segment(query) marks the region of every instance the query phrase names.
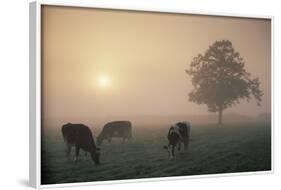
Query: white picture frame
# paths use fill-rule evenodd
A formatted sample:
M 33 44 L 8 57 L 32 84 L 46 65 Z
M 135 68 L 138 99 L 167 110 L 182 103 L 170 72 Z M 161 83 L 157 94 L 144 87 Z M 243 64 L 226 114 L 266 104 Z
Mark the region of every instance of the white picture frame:
M 66 2 L 68 1 L 47 1 L 42 0 L 30 3 L 30 9 L 29 13 L 30 17 L 29 37 L 30 51 L 30 65 L 29 69 L 30 81 L 30 94 L 29 98 L 30 106 L 30 115 L 29 140 L 30 138 L 29 147 L 29 171 L 30 185 L 35 188 L 60 187 L 78 186 L 89 185 L 108 184 L 123 183 L 140 182 L 160 180 L 170 180 L 185 179 L 211 177 L 230 176 L 242 175 L 265 174 L 272 174 L 274 171 L 274 138 L 273 105 L 271 111 L 272 115 L 271 122 L 272 120 L 271 129 L 271 170 L 269 171 L 264 171 L 240 173 L 215 174 L 195 176 L 165 177 L 155 178 L 135 179 L 112 181 L 83 182 L 75 183 L 63 184 L 41 185 L 41 143 L 41 7 L 44 5 L 65 6 L 87 8 L 95 8 L 119 10 L 144 11 L 166 13 L 177 13 L 197 15 L 218 16 L 250 18 L 271 19 L 271 42 L 272 46 L 271 51 L 271 74 L 273 75 L 272 69 L 273 71 L 274 36 L 273 32 L 274 22 L 274 17 L 266 15 L 246 15 L 222 13 L 214 13 L 199 11 L 194 11 L 162 9 L 150 9 L 139 7 L 128 7 L 112 5 L 105 3 L 85 3 L 82 1 Z M 271 80 L 274 78 L 271 75 Z M 272 91 L 273 86 L 272 84 L 271 89 Z

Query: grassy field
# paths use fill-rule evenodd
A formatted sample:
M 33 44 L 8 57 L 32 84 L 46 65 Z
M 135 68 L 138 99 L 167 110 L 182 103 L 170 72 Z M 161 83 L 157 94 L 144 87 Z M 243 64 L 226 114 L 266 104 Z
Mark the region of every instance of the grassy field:
M 213 125 L 193 125 L 191 131 L 191 140 L 188 152 L 182 153 L 176 152 L 176 158 L 173 160 L 167 160 L 168 154 L 162 147 L 167 143 L 167 127 L 153 126 L 134 126 L 134 132 L 135 140 L 132 142 L 123 143 L 118 139 L 114 139 L 110 145 L 106 141 L 101 147 L 101 164 L 96 166 L 89 156 L 85 157 L 84 152 L 80 151 L 80 160 L 76 163 L 67 161 L 65 154 L 65 148 L 60 129 L 46 129 L 43 137 L 42 156 L 42 184 L 47 184 L 75 182 L 82 182 L 142 178 L 176 176 L 239 172 L 260 171 L 271 170 L 271 135 L 270 124 L 254 123 L 234 125 L 225 125 L 220 127 Z M 98 129 L 91 129 L 95 133 L 101 131 Z M 74 149 L 72 153 L 74 156 Z

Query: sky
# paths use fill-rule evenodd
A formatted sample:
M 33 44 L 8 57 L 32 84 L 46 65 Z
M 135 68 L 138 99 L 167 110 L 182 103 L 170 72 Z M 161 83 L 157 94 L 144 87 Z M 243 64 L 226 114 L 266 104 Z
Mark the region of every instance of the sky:
M 266 112 L 270 112 L 271 90 L 271 22 L 266 19 L 257 19 L 179 14 L 131 11 L 49 6 L 42 6 L 42 86 L 43 117 L 48 123 L 57 120 L 78 122 L 88 117 L 93 117 L 107 118 L 113 116 L 119 116 L 164 115 L 181 115 L 208 114 L 207 105 L 198 105 L 188 100 L 188 93 L 192 90 L 191 79 L 184 71 L 189 68 L 192 59 L 200 53 L 204 53 L 212 43 L 218 40 L 230 40 L 234 48 L 244 58 L 246 70 L 251 73 L 252 77 L 258 77 L 261 82 L 261 88 L 264 94 L 259 108 L 253 98 L 250 102 L 243 101 L 238 105 L 225 110 L 225 113 L 236 113 L 253 116 Z

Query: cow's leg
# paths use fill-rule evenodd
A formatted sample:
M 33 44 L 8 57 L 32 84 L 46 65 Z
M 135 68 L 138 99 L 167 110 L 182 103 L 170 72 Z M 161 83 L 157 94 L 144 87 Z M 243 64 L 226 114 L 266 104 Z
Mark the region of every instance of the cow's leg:
M 187 132 L 187 136 L 184 140 L 184 149 L 187 150 L 188 150 L 189 143 L 190 137 L 190 127 L 189 127 Z
M 70 155 L 72 146 L 69 144 L 67 144 L 66 151 L 67 160 L 70 161 Z
M 174 159 L 174 155 L 176 154 L 174 154 L 175 148 L 175 146 L 173 145 L 168 145 L 169 159 L 172 159 L 170 160 Z
M 85 151 L 84 161 L 85 160 L 87 159 L 87 152 Z
M 168 159 L 172 159 L 172 145 L 168 144 L 167 148 L 168 154 Z
M 128 143 L 130 140 L 130 134 L 125 134 L 124 137 L 125 135 L 125 139 Z
M 181 149 L 181 142 L 179 142 L 178 145 L 178 150 L 180 153 Z
M 78 146 L 76 146 L 75 149 L 75 156 L 74 161 L 76 162 L 78 158 L 79 154 L 80 147 Z
M 184 150 L 187 151 L 188 149 L 189 143 L 189 139 L 186 139 L 184 142 Z
M 109 137 L 107 139 L 109 144 L 110 142 L 111 144 L 111 138 Z
M 174 159 L 175 155 L 175 146 L 172 146 L 171 155 L 171 159 Z

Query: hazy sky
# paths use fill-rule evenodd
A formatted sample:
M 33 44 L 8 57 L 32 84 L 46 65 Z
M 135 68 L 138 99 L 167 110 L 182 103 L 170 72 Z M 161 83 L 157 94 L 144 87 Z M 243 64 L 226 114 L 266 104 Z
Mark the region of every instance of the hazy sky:
M 206 106 L 193 103 L 188 101 L 188 94 L 192 89 L 190 77 L 185 73 L 185 69 L 189 68 L 192 58 L 199 53 L 204 53 L 211 44 L 218 40 L 230 40 L 235 48 L 245 60 L 246 67 L 253 77 L 259 77 L 261 81 L 261 87 L 264 93 L 262 107 L 257 107 L 254 99 L 248 103 L 244 102 L 237 106 L 226 110 L 226 113 L 234 112 L 242 114 L 253 115 L 270 111 L 270 98 L 271 28 L 270 20 L 190 15 L 127 11 L 44 6 L 42 13 L 42 57 L 43 79 L 43 112 L 45 118 L 103 117 L 114 115 L 152 115 L 189 114 L 208 114 Z

